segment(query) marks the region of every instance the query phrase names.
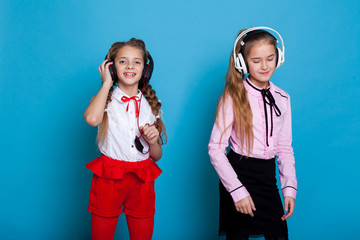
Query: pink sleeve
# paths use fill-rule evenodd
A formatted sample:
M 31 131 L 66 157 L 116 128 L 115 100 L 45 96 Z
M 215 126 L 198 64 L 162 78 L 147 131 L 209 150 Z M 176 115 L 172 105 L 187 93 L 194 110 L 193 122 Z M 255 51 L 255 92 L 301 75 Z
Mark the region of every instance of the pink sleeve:
M 232 100 L 230 96 L 228 96 L 225 101 L 224 108 L 223 105 L 220 101 L 217 122 L 214 124 L 209 143 L 208 148 L 211 163 L 212 163 L 222 183 L 226 189 L 231 195 L 233 199 L 234 203 L 250 195 L 249 194 L 246 189 L 237 177 L 237 175 L 228 160 L 226 156 L 226 149 L 229 144 L 229 139 L 232 131 L 233 113 Z M 221 135 L 225 128 L 226 130 L 222 136 Z
M 295 161 L 293 149 L 291 145 L 292 141 L 292 134 L 291 117 L 291 113 L 290 98 L 288 95 L 287 108 L 284 114 L 283 124 L 278 135 L 277 158 L 279 170 L 279 174 L 281 186 L 283 197 L 288 196 L 296 198 L 297 188 L 297 182 L 295 168 Z

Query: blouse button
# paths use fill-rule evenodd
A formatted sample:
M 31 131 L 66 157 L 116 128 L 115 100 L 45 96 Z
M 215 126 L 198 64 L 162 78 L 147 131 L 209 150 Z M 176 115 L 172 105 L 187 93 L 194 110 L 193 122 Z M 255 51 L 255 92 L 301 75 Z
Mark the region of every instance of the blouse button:
M 132 129 L 131 127 L 131 131 L 134 131 L 133 127 Z
M 134 145 L 131 145 L 132 148 L 134 148 Z
M 134 112 L 130 111 L 130 115 L 131 114 Z

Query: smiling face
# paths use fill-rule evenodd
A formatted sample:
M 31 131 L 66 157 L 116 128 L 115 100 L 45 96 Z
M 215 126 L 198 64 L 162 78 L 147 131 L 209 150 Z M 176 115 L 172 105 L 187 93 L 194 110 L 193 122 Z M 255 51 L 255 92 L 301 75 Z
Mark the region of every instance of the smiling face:
M 131 46 L 124 46 L 119 49 L 114 61 L 115 66 L 117 73 L 119 81 L 118 80 L 118 85 L 120 89 L 130 96 L 135 96 L 138 92 L 138 84 L 142 76 L 142 72 L 144 67 L 144 61 L 142 52 L 139 48 Z
M 251 82 L 260 88 L 267 88 L 269 85 L 269 80 L 273 74 L 275 70 L 276 66 L 276 59 L 275 46 L 265 41 L 260 41 L 251 47 L 249 52 L 246 57 L 246 61 L 248 65 L 250 75 L 249 76 Z

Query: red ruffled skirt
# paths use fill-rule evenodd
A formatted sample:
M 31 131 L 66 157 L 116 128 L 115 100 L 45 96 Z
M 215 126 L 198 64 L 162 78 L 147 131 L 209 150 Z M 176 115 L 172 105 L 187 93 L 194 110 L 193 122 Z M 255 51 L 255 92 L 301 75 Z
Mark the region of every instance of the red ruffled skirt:
M 101 157 L 95 159 L 86 165 L 87 168 L 99 177 L 111 179 L 123 179 L 126 173 L 132 172 L 144 182 L 151 182 L 155 180 L 162 172 L 156 163 L 149 158 L 145 160 L 136 162 L 130 162 L 118 160 L 113 159 L 104 155 L 99 156 Z
M 94 173 L 90 194 L 89 211 L 98 215 L 105 217 L 112 217 L 117 216 L 123 212 L 134 217 L 143 218 L 154 216 L 155 210 L 155 199 L 154 180 L 163 172 L 156 163 L 149 158 L 145 160 L 137 162 L 130 162 L 112 159 L 102 154 L 100 157 L 95 159 L 85 166 Z

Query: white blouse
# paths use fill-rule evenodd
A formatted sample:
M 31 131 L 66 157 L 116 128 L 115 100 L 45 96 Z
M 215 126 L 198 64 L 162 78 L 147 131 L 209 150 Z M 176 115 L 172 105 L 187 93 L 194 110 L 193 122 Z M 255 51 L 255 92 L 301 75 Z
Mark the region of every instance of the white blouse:
M 136 101 L 132 100 L 124 102 L 120 99 L 125 96 L 125 97 L 131 98 L 120 89 L 121 88 L 116 87 L 113 92 L 112 96 L 112 100 L 108 105 L 106 110 L 108 115 L 108 129 L 106 139 L 102 145 L 99 144 L 99 149 L 101 153 L 111 158 L 124 161 L 135 162 L 145 160 L 149 157 L 149 153 L 144 154 L 137 150 L 134 140 L 136 136 L 141 136 L 138 127 L 136 115 Z M 156 118 L 152 111 L 150 105 L 139 89 L 137 96 L 140 100 L 138 101 L 139 107 L 139 126 L 144 126 L 147 124 L 153 125 L 151 124 L 155 123 Z M 144 147 L 143 152 L 148 152 L 149 147 L 142 137 L 140 140 Z

